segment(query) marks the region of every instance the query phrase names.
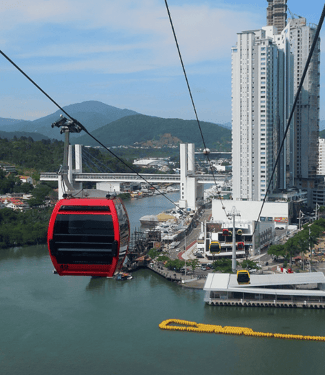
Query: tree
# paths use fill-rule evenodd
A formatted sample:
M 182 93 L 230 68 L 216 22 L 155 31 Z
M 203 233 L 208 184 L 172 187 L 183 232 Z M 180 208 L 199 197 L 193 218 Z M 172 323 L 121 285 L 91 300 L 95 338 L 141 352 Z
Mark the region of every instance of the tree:
M 30 207 L 37 206 L 44 204 L 45 197 L 52 191 L 52 188 L 45 184 L 41 183 L 42 184 L 37 185 L 32 192 L 33 198 L 29 200 L 29 203 Z
M 198 259 L 194 259 L 188 262 L 191 267 L 194 273 L 195 269 L 199 263 Z
M 174 260 L 168 260 L 166 263 L 166 267 L 171 270 L 181 271 L 179 270 L 184 267 L 185 263 L 185 261 L 184 260 L 176 259 Z
M 284 245 L 280 244 L 276 245 L 271 245 L 268 250 L 268 254 L 276 257 L 277 260 L 279 256 L 284 257 L 285 257 L 285 250 Z
M 245 269 L 259 269 L 259 267 L 256 262 L 255 262 L 251 260 L 244 260 L 241 264 L 242 268 Z
M 290 259 L 290 267 L 292 267 L 292 257 L 299 254 L 299 250 L 297 245 L 297 241 L 298 239 L 294 237 L 292 237 L 286 242 L 284 246 L 287 260 Z
M 218 260 L 217 260 L 212 263 L 212 268 L 216 271 L 220 271 L 224 273 L 232 273 L 232 261 L 231 259 L 227 259 L 223 258 Z

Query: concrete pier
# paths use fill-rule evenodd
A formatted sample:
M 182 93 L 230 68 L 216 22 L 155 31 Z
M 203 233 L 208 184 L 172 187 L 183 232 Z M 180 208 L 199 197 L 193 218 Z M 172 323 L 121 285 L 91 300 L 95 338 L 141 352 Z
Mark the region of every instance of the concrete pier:
M 305 301 L 286 301 L 262 300 L 264 301 L 258 300 L 257 301 L 249 300 L 219 299 L 212 299 L 206 303 L 209 305 L 213 306 L 225 306 L 256 307 L 291 308 L 300 308 L 321 309 L 325 309 L 325 303 L 321 302 Z

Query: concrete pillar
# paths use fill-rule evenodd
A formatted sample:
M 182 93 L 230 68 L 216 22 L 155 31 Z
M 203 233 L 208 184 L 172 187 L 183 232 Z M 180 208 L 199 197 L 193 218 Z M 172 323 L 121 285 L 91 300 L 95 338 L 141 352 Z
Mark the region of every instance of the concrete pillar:
M 195 144 L 191 143 L 192 144 L 188 144 L 188 171 L 189 171 L 194 174 L 195 174 Z
M 187 192 L 187 181 L 188 161 L 188 145 L 186 144 L 180 144 L 180 199 L 179 204 L 181 208 L 187 208 L 186 196 Z
M 73 185 L 72 172 L 73 168 L 72 157 L 72 145 L 69 145 L 68 156 L 68 178 L 69 182 Z
M 82 173 L 82 145 L 78 144 L 76 144 L 75 147 L 75 168 L 76 172 Z
M 75 168 L 74 172 L 77 173 L 82 173 L 82 145 L 78 144 L 76 144 L 75 147 Z M 73 185 L 76 190 L 82 190 L 83 186 L 82 182 L 76 182 L 74 181 Z
M 197 184 L 196 179 L 197 178 L 188 176 L 186 180 L 187 180 L 186 185 L 186 195 L 187 207 L 191 209 L 191 210 L 195 210 L 196 208 L 196 200 L 197 194 L 196 196 L 197 188 Z
M 63 192 L 63 187 L 64 181 L 63 183 L 62 175 L 58 175 L 58 198 L 59 200 L 63 198 L 64 190 Z

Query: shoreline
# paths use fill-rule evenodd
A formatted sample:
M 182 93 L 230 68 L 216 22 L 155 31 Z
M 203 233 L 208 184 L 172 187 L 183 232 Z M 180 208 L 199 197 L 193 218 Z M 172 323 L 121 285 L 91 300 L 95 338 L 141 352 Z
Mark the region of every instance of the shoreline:
M 157 265 L 147 265 L 146 268 L 165 278 L 168 281 L 176 282 L 179 286 L 186 288 L 195 289 L 199 289 L 203 290 L 206 278 L 200 278 L 200 279 L 192 277 L 187 279 L 183 278 L 180 274 L 174 271 L 171 271 L 161 267 L 161 268 Z

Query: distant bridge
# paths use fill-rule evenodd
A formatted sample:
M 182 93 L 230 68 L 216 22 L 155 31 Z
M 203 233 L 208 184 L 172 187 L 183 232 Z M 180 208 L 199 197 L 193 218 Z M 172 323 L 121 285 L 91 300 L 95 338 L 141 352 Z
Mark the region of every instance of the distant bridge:
M 74 190 L 81 190 L 83 182 L 96 182 L 96 189 L 111 192 L 120 192 L 120 184 L 133 182 L 146 183 L 146 181 L 151 184 L 155 183 L 176 184 L 180 184 L 180 199 L 179 204 L 181 208 L 189 208 L 195 210 L 198 204 L 204 197 L 204 188 L 203 184 L 214 184 L 219 182 L 222 185 L 231 179 L 231 174 L 227 173 L 211 174 L 197 174 L 195 168 L 195 148 L 194 144 L 180 144 L 180 174 L 144 174 L 138 175 L 135 173 L 86 173 L 82 172 L 82 145 L 75 145 L 75 163 L 73 163 L 72 150 L 72 146 L 69 146 L 68 161 L 68 169 L 65 175 L 61 172 L 42 172 L 40 176 L 40 180 L 45 181 L 58 181 L 59 199 L 63 197 L 64 192 L 70 189 L 66 188 L 69 184 Z
M 78 182 L 84 182 L 88 181 L 95 182 L 117 182 L 121 183 L 130 182 L 140 182 L 144 183 L 147 181 L 151 183 L 170 183 L 181 184 L 181 176 L 177 174 L 141 174 L 142 178 L 134 173 L 79 173 L 73 172 L 72 175 L 73 181 Z M 197 183 L 202 184 L 206 184 L 218 182 L 223 182 L 225 178 L 231 176 L 228 174 L 216 174 L 214 178 L 211 174 L 199 175 L 189 174 L 188 176 L 196 178 Z M 45 181 L 58 181 L 60 175 L 56 172 L 42 172 L 40 176 L 40 180 Z

